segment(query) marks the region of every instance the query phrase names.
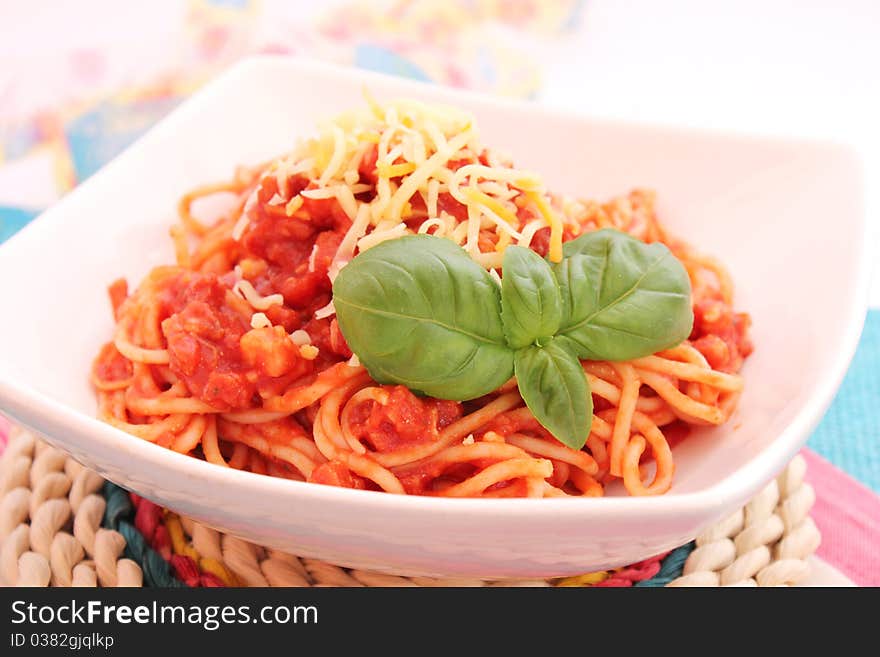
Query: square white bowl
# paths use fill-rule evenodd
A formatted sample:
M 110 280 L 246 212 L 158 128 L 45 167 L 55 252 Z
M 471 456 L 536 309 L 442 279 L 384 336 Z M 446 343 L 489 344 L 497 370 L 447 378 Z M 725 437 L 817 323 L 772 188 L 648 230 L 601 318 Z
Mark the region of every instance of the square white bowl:
M 717 134 L 581 118 L 517 102 L 294 59 L 261 56 L 238 65 L 195 96 L 105 168 L 0 247 L 3 310 L 0 325 L 0 409 L 106 477 L 158 503 L 255 542 L 349 566 L 399 573 L 496 577 L 554 576 L 619 566 L 680 545 L 741 504 L 768 482 L 803 444 L 832 399 L 854 351 L 864 318 L 868 268 L 859 163 L 849 150 L 829 144 Z M 113 331 L 106 285 L 123 274 L 134 286 L 151 267 L 174 260 L 168 232 L 179 196 L 198 184 L 229 178 L 235 165 L 256 163 L 289 150 L 297 136 L 310 134 L 319 120 L 361 103 L 364 84 L 378 98 L 409 97 L 461 106 L 475 113 L 485 144 L 510 152 L 519 166 L 541 172 L 553 190 L 600 199 L 643 185 L 658 190 L 661 219 L 670 230 L 728 265 L 735 281 L 737 307 L 753 315 L 755 351 L 745 366 L 746 389 L 736 414 L 725 426 L 698 432 L 675 449 L 676 474 L 672 491 L 658 498 L 469 500 L 405 497 L 287 481 L 218 467 L 139 440 L 95 419 L 95 398 L 88 381 L 91 360 Z

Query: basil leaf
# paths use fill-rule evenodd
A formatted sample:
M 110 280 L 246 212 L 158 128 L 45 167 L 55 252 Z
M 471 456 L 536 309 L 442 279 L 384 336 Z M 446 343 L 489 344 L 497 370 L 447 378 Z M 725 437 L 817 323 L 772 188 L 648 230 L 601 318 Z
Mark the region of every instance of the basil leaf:
M 520 393 L 529 409 L 538 421 L 560 442 L 574 449 L 582 448 L 589 434 L 592 420 L 592 399 L 582 366 L 565 338 L 554 338 L 545 347 L 529 346 L 516 351 L 514 359 L 516 376 Z
M 562 262 L 554 265 L 554 271 L 562 290 L 564 316 L 559 333 L 568 337 L 575 343 L 578 357 L 587 359 L 619 361 L 642 357 L 679 344 L 690 335 L 693 322 L 690 285 L 687 272 L 666 246 L 658 243 L 648 244 L 615 230 L 604 229 L 588 233 L 564 245 Z
M 515 349 L 527 346 L 542 338 L 549 338 L 558 331 L 562 315 L 562 302 L 558 285 L 550 265 L 531 249 L 517 246 L 508 246 L 505 251 L 502 265 L 503 273 L 501 295 L 503 328 L 508 344 Z
M 447 239 L 425 235 L 414 235 L 384 242 L 356 256 L 340 272 L 333 285 L 333 300 L 340 329 L 348 344 L 375 380 L 381 383 L 397 383 L 431 396 L 444 399 L 465 400 L 481 396 L 496 389 L 509 379 L 513 371 L 513 354 L 505 342 L 500 315 L 500 291 L 492 278 L 457 245 Z

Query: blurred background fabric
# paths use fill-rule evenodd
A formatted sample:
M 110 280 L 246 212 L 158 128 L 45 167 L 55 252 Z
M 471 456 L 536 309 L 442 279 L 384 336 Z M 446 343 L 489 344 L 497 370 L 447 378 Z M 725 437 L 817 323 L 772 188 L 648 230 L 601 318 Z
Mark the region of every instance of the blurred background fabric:
M 245 55 L 256 53 L 289 53 L 418 79 L 518 97 L 534 96 L 539 86 L 540 69 L 535 52 L 551 50 L 556 39 L 578 26 L 581 4 L 575 0 L 452 0 L 305 2 L 229 0 L 186 0 L 123 4 L 105 0 L 85 0 L 75 3 L 34 1 L 2 5 L 4 32 L 0 78 L 0 166 L 0 204 L 40 210 L 95 171 L 203 83 Z M 6 234 L 23 221 L 16 213 L 2 215 Z
M 286 53 L 438 83 L 526 99 L 590 115 L 756 133 L 829 138 L 852 145 L 864 160 L 870 238 L 876 243 L 880 230 L 880 90 L 875 75 L 880 57 L 880 4 L 867 0 L 797 2 L 778 0 L 707 3 L 696 0 L 405 0 L 334 0 L 329 2 L 266 0 L 159 0 L 152 2 L 0 0 L 0 243 L 112 158 L 206 81 L 241 58 L 254 53 Z M 875 491 L 880 491 L 880 312 L 872 310 L 854 364 L 832 408 L 809 443 L 816 451 Z M 880 286 L 877 275 L 870 295 L 873 308 L 880 307 Z M 832 217 L 823 239 L 834 239 Z

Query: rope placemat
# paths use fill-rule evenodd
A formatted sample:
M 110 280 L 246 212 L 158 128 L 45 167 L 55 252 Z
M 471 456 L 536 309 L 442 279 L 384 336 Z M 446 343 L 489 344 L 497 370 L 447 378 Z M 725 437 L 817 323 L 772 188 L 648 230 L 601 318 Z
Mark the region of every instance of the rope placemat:
M 807 464 L 800 456 L 745 506 L 699 535 L 695 540 L 672 551 L 620 569 L 545 580 L 490 581 L 456 578 L 401 577 L 343 567 L 258 546 L 192 521 L 114 485 L 23 429 L 12 427 L 9 443 L 0 459 L 0 584 L 8 586 L 155 587 L 236 586 L 495 586 L 773 586 L 797 584 L 809 575 L 808 557 L 814 553 L 820 543 L 820 534 L 809 514 L 815 500 L 814 490 L 804 480 Z

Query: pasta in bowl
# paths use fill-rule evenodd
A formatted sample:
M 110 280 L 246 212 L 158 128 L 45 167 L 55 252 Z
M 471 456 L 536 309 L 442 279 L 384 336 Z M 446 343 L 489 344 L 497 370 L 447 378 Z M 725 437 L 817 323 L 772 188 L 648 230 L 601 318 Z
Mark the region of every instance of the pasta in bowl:
M 177 263 L 155 267 L 130 295 L 124 279 L 109 288 L 118 329 L 94 362 L 92 376 L 103 420 L 140 438 L 227 467 L 296 480 L 394 493 L 462 497 L 601 496 L 607 483 L 619 480 L 632 495 L 663 495 L 673 484 L 672 444 L 694 427 L 726 423 L 744 386 L 739 370 L 752 349 L 748 316 L 733 309 L 733 283 L 723 266 L 667 233 L 659 221 L 652 192 L 640 189 L 604 202 L 552 195 L 539 175 L 520 169 L 481 142 L 475 118 L 459 109 L 404 100 L 380 104 L 371 99 L 368 106 L 338 115 L 289 154 L 255 167 L 239 167 L 231 180 L 189 191 L 179 203 L 180 223 L 171 228 Z M 192 214 L 197 200 L 221 193 L 232 197 L 227 209 L 208 224 Z
M 864 310 L 867 271 L 857 159 L 834 145 L 713 134 L 572 116 L 540 107 L 286 58 L 264 57 L 237 66 L 188 101 L 136 144 L 0 247 L 0 277 L 10 321 L 0 322 L 0 409 L 105 477 L 168 508 L 256 543 L 349 566 L 405 574 L 529 577 L 574 574 L 631 563 L 682 544 L 758 491 L 802 445 L 834 394 L 856 345 Z M 437 216 L 429 218 L 417 187 L 382 241 L 372 218 L 350 252 L 340 250 L 362 204 L 376 201 L 340 169 L 322 185 L 317 181 L 335 151 L 329 118 L 363 105 L 363 82 L 387 110 L 399 98 L 466 110 L 495 160 L 477 165 L 508 170 L 505 149 L 516 157 L 515 180 L 476 179 L 476 190 L 501 203 L 501 211 L 471 190 L 471 177 L 457 188 L 511 226 L 509 232 L 482 209 L 477 226 L 437 188 Z M 291 216 L 269 189 L 298 138 L 322 143 L 317 170 L 294 173 L 316 181 Z M 299 211 L 327 223 L 306 236 L 271 237 L 269 227 L 303 227 Z M 606 313 L 621 290 L 590 285 L 612 269 L 636 291 Z M 344 183 L 356 198 L 354 220 L 329 189 Z M 218 368 L 205 368 L 186 343 L 217 353 Z M 107 304 L 106 285 L 122 276 L 132 287 L 112 286 L 118 318 Z M 388 172 L 389 201 L 404 177 L 416 172 Z M 282 242 L 293 253 L 289 259 L 257 251 Z M 192 224 L 185 229 L 173 213 L 181 199 Z M 302 394 L 321 377 L 326 385 L 311 402 Z M 298 263 L 311 278 L 284 271 L 276 262 Z M 720 304 L 720 315 L 690 302 L 698 297 Z M 703 324 L 726 315 L 731 324 L 713 331 Z M 834 239 L 814 239 L 826 231 L 834 216 Z M 636 183 L 658 191 L 628 191 Z M 215 320 L 222 331 L 202 333 Z M 228 180 L 212 190 L 198 186 Z

